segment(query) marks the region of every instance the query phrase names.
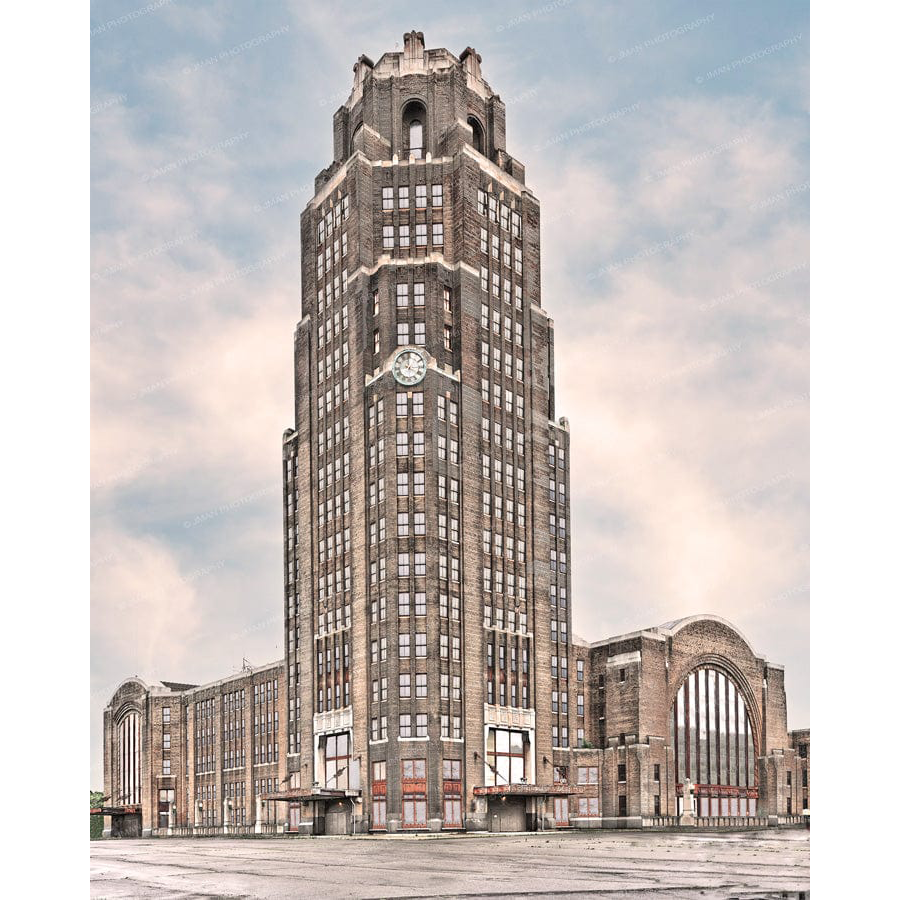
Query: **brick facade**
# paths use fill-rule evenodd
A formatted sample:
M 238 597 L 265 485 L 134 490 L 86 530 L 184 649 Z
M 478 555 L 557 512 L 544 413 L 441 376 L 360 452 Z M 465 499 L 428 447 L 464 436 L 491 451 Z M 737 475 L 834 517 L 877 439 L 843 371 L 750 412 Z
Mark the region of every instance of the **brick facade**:
M 276 804 L 264 804 L 257 810 L 257 798 L 280 790 L 285 774 L 286 705 L 284 691 L 284 662 L 280 660 L 203 686 L 167 682 L 149 686 L 138 678 L 127 679 L 114 693 L 104 713 L 104 805 L 119 812 L 105 817 L 105 835 L 118 836 L 124 830 L 128 836 L 174 833 L 250 833 L 257 821 L 276 827 Z M 126 773 L 135 772 L 137 788 L 129 790 Z M 137 739 L 122 742 L 125 728 Z

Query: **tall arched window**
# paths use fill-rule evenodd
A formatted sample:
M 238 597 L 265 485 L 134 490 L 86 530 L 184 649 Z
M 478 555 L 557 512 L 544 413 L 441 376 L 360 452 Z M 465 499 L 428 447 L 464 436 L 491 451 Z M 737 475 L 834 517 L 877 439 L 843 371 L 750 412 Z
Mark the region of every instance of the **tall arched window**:
M 756 770 L 756 743 L 748 705 L 741 690 L 730 676 L 720 669 L 705 666 L 692 670 L 679 689 L 670 713 L 670 736 L 675 755 L 676 783 L 679 811 L 684 810 L 683 785 L 688 780 L 694 784 L 697 801 L 697 813 L 701 816 L 755 816 L 758 793 Z
M 426 119 L 426 109 L 420 101 L 410 101 L 403 110 L 403 130 L 404 152 L 405 156 L 420 159 L 424 157 L 426 145 L 425 123 Z
M 356 126 L 356 127 L 351 138 L 350 145 L 350 152 L 353 153 L 357 148 L 357 139 L 360 135 L 362 130 L 362 122 Z
M 485 151 L 484 131 L 477 118 L 471 116 L 466 120 L 472 130 L 473 138 L 473 148 L 483 155 Z
M 117 738 L 118 760 L 118 805 L 136 805 L 141 803 L 141 718 L 136 712 L 129 712 L 119 721 Z
M 410 122 L 409 133 L 410 155 L 416 158 L 422 158 L 423 154 L 424 138 L 422 122 L 417 119 L 415 119 Z

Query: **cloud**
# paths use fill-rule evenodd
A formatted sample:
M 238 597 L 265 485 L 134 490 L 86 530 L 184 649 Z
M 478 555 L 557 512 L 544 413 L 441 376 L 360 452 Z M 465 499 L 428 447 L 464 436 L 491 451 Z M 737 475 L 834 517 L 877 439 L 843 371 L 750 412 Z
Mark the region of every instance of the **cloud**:
M 130 534 L 125 528 L 113 529 L 101 528 L 92 535 L 92 550 L 96 564 L 92 571 L 92 641 L 115 652 L 124 675 L 136 672 L 178 671 L 184 665 L 191 634 L 201 624 L 197 600 L 198 585 L 183 572 L 171 546 L 157 538 Z
M 788 649 L 780 635 L 787 622 L 794 623 L 800 644 L 790 646 L 789 685 L 805 704 L 807 591 L 795 588 L 808 583 L 808 407 L 795 398 L 808 396 L 808 240 L 805 198 L 792 191 L 782 207 L 754 208 L 754 202 L 803 179 L 806 168 L 803 125 L 751 100 L 720 101 L 695 97 L 644 104 L 644 117 L 623 121 L 619 132 L 560 149 L 567 162 L 550 173 L 532 165 L 531 175 L 544 217 L 544 304 L 556 318 L 557 407 L 570 419 L 572 433 L 575 627 L 579 634 L 596 639 L 702 610 L 734 620 L 766 654 Z M 632 154 L 625 171 L 618 156 L 606 162 L 596 147 L 621 139 Z M 562 222 L 554 222 L 554 210 L 565 210 Z

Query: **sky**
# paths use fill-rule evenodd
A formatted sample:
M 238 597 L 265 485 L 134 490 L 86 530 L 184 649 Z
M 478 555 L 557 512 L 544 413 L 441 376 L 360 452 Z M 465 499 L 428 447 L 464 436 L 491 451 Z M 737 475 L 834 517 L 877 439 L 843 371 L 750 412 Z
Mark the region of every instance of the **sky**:
M 282 656 L 281 434 L 292 420 L 292 333 L 300 316 L 299 219 L 316 174 L 332 160 L 332 114 L 349 96 L 355 59 L 400 49 L 404 31 L 423 30 L 426 46 L 480 52 L 484 77 L 507 104 L 507 149 L 519 161 L 542 209 L 542 304 L 556 322 L 557 413 L 568 418 L 572 434 L 573 631 L 591 641 L 696 613 L 715 613 L 735 623 L 758 653 L 786 666 L 789 727 L 809 725 L 809 23 L 806 3 L 589 2 L 409 4 L 180 2 L 125 0 L 91 5 L 91 497 L 91 787 L 102 787 L 102 709 L 124 677 L 202 683 Z

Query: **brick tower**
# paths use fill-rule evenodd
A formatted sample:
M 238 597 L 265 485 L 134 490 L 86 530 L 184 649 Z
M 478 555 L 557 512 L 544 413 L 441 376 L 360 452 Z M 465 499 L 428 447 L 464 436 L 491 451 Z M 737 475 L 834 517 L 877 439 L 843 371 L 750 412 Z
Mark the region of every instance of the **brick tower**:
M 525 184 L 524 166 L 506 151 L 506 107 L 481 75 L 481 57 L 469 47 L 458 58 L 445 49 L 425 50 L 423 34 L 406 33 L 403 51 L 357 60 L 351 97 L 333 114 L 334 161 L 316 177 L 315 194 L 302 213 L 302 318 L 295 331 L 295 424 L 284 434 L 285 618 L 289 787 L 297 801 L 290 814 L 319 831 L 537 827 L 541 814 L 552 816 L 553 762 L 584 735 L 573 692 L 577 687 L 571 643 L 567 422 L 555 419 L 552 322 L 540 304 L 540 203 Z

